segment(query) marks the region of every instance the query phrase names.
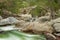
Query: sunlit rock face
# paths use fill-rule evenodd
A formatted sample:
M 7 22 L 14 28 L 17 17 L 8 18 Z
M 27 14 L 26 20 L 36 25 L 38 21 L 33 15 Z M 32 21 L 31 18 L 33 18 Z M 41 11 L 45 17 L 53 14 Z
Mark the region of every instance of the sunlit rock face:
M 47 32 L 52 33 L 53 32 L 53 28 L 48 22 L 44 23 L 34 22 L 30 22 L 27 26 L 22 29 L 24 31 L 32 30 L 35 34 L 36 33 Z
M 53 27 L 47 22 L 45 23 L 35 23 L 33 29 L 34 30 L 36 30 L 38 32 L 45 32 L 52 33 L 53 31 Z
M 22 20 L 28 21 L 31 20 L 32 16 L 31 14 L 22 14 L 20 15 Z

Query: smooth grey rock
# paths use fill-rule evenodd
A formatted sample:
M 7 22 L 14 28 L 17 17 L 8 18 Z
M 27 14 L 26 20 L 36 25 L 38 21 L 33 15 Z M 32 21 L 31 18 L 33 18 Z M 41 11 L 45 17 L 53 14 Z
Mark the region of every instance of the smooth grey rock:
M 58 18 L 50 21 L 53 23 L 59 23 L 60 22 L 60 18 Z
M 51 23 L 56 31 L 56 32 L 60 32 L 60 18 L 56 18 L 58 19 L 51 20 Z
M 13 17 L 8 17 L 8 18 L 0 20 L 0 25 L 4 25 L 11 24 L 15 24 L 19 22 L 20 21 Z
M 56 32 L 60 32 L 60 23 L 55 23 L 53 26 L 56 31 Z

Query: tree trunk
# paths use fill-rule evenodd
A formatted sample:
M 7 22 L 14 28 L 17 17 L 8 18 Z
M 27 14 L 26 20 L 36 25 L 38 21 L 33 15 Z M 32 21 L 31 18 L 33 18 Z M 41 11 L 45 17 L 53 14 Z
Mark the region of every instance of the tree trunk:
M 54 0 L 48 0 L 49 4 L 49 8 L 51 15 L 50 13 L 50 18 L 53 19 L 55 19 L 55 13 L 56 13 L 54 9 L 53 4 Z

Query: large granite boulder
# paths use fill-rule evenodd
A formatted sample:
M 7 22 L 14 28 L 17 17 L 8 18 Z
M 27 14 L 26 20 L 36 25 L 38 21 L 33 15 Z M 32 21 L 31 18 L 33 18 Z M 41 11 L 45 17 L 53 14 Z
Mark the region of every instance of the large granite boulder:
M 55 23 L 53 26 L 56 32 L 60 32 L 60 23 Z
M 53 32 L 53 28 L 50 23 L 46 22 L 44 23 L 34 23 L 34 26 L 33 24 L 34 27 L 32 27 L 33 30 L 39 32 L 45 32 L 52 33 Z
M 15 24 L 19 22 L 20 21 L 13 17 L 8 17 L 8 18 L 0 20 L 0 25 L 4 25 L 11 24 Z
M 52 19 L 51 23 L 54 28 L 56 32 L 60 32 L 60 18 L 58 18 L 53 20 Z
M 57 36 L 60 36 L 60 18 L 59 18 L 52 20 L 51 23 L 56 33 L 53 33 Z

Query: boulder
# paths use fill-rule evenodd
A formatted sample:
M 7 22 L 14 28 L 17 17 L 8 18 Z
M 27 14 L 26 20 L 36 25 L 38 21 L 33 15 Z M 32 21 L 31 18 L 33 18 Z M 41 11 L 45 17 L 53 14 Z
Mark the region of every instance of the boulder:
M 53 27 L 51 26 L 52 25 L 47 22 L 43 23 L 34 23 L 34 26 L 31 28 L 35 31 L 40 32 L 45 32 L 52 33 L 53 31 Z
M 53 20 L 52 19 L 51 23 L 53 26 L 56 32 L 60 32 L 60 18 L 58 18 Z
M 30 21 L 32 17 L 31 14 L 22 14 L 20 15 L 22 20 L 29 21 Z
M 56 32 L 60 32 L 60 23 L 55 23 L 53 26 Z
M 53 23 L 59 23 L 60 22 L 60 18 L 58 18 L 50 21 Z
M 58 19 L 51 20 L 51 22 L 50 22 L 52 25 L 56 33 L 54 33 L 56 36 L 60 36 L 60 18 L 56 18 Z
M 15 24 L 19 22 L 20 21 L 13 17 L 8 17 L 8 18 L 0 20 L 0 25 L 4 25 L 11 24 Z

